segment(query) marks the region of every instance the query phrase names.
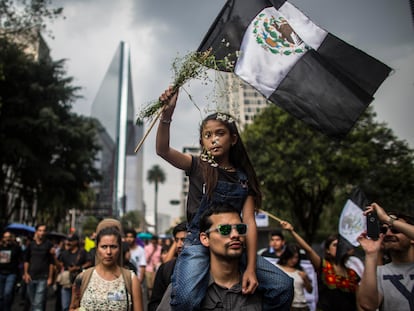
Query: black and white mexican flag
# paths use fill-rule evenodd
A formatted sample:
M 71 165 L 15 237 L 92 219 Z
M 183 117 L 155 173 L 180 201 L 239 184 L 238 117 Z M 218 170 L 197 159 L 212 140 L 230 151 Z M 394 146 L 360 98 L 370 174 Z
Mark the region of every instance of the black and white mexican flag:
M 379 61 L 338 38 L 316 25 L 304 14 L 288 1 L 266 0 L 228 0 L 219 14 L 197 50 L 203 52 L 211 48 L 217 60 L 221 60 L 230 55 L 236 62 L 234 70 L 235 74 L 259 91 L 266 98 L 305 123 L 333 138 L 342 139 L 350 130 L 373 99 L 373 95 L 381 84 L 387 77 L 391 69 Z
M 357 239 L 360 234 L 366 230 L 366 217 L 362 215 L 365 207 L 369 205 L 369 201 L 363 191 L 358 187 L 353 190 L 351 195 L 345 204 L 340 216 L 338 229 L 339 235 L 337 248 L 336 255 L 336 259 L 339 260 L 351 249 L 360 245 Z

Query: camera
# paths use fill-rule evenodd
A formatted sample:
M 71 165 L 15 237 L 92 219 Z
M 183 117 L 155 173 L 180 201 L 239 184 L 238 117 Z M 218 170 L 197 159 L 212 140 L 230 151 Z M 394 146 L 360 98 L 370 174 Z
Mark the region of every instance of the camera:
M 376 213 L 374 212 L 367 214 L 367 235 L 370 239 L 377 240 L 379 237 L 380 229 L 380 225 L 378 217 Z

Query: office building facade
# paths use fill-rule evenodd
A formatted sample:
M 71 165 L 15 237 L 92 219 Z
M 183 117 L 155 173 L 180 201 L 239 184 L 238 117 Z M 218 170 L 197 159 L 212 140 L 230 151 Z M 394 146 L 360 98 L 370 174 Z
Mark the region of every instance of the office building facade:
M 134 152 L 136 143 L 143 137 L 143 125 L 135 125 L 135 113 L 130 64 L 130 51 L 127 43 L 121 42 L 109 66 L 92 106 L 91 116 L 97 119 L 100 126 L 98 139 L 102 147 L 96 164 L 102 175 L 102 180 L 94 185 L 96 193 L 96 203 L 93 209 L 93 215 L 100 217 L 112 216 L 119 217 L 132 210 L 143 211 L 143 148 L 138 153 Z

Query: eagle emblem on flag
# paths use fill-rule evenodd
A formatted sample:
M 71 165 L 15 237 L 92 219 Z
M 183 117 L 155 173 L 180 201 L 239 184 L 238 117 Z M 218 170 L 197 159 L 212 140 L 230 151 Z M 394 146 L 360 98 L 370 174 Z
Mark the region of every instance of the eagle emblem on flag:
M 285 18 L 281 16 L 278 17 L 272 16 L 262 13 L 257 16 L 254 22 L 253 33 L 256 38 L 256 42 L 264 48 L 274 54 L 287 55 L 304 53 L 308 48 L 293 29 Z

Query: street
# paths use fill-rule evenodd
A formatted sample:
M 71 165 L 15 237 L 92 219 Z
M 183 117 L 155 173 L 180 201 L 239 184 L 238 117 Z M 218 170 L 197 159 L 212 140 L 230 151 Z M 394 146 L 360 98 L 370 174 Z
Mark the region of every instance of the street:
M 19 290 L 16 294 L 11 310 L 16 311 L 29 311 L 30 309 L 31 308 L 27 305 L 25 308 L 25 300 L 22 296 L 22 294 Z M 56 302 L 56 298 L 55 293 L 53 287 L 49 287 L 47 300 L 46 311 L 54 311 L 56 310 L 55 306 Z

